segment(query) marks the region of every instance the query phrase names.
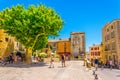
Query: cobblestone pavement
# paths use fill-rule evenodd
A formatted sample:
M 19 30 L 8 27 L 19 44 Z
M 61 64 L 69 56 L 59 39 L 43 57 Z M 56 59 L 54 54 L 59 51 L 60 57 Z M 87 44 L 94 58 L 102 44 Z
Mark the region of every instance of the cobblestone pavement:
M 58 62 L 53 63 L 55 64 L 55 68 L 48 68 L 49 66 L 48 62 L 47 64 L 42 63 L 29 65 L 21 64 L 15 65 L 17 64 L 12 65 L 14 64 L 9 64 L 5 66 L 1 66 L 0 69 L 0 80 L 94 80 L 94 77 L 89 70 L 88 72 L 84 66 L 82 66 L 83 62 L 81 61 L 67 61 L 66 63 L 66 67 L 62 68 L 61 65 L 61 64 L 62 63 Z

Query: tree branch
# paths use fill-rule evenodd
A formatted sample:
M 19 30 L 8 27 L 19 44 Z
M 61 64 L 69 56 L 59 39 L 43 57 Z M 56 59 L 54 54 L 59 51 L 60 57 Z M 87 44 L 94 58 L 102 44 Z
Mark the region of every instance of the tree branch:
M 38 34 L 35 39 L 33 46 L 31 48 L 32 50 L 35 45 L 39 36 L 44 35 L 46 34 L 44 33 L 40 33 L 42 34 Z

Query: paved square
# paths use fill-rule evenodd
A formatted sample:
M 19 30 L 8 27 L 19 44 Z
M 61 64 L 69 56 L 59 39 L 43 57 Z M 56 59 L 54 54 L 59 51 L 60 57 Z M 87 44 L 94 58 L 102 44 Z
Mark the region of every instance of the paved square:
M 83 63 L 82 61 L 67 61 L 66 63 L 66 67 L 62 68 L 61 66 L 61 62 L 56 62 L 54 63 L 55 67 L 56 68 L 47 68 L 49 67 L 49 63 L 43 63 L 33 64 L 30 66 L 31 65 L 21 64 L 15 65 L 17 64 L 12 65 L 14 64 L 9 64 L 5 66 L 1 66 L 0 69 L 0 80 L 94 80 L 94 76 L 91 74 L 93 73 L 92 70 L 87 71 L 89 70 L 83 66 L 82 67 Z M 106 69 L 102 71 L 99 69 L 96 73 L 98 74 L 99 78 L 98 80 L 114 80 L 112 79 L 118 80 L 120 77 L 116 76 L 120 72 L 119 70 L 115 70 L 111 71 L 107 69 Z

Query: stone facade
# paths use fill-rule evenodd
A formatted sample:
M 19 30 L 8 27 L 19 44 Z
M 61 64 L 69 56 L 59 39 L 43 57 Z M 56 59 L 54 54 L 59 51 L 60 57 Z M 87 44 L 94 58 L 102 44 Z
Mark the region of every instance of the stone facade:
M 74 58 L 78 58 L 83 56 L 85 53 L 85 33 L 83 32 L 72 32 L 71 35 L 71 53 Z
M 120 63 L 120 20 L 115 20 L 110 23 L 108 23 L 103 27 L 102 32 L 102 37 L 103 47 L 104 57 L 105 61 L 112 59 L 114 61 L 112 62 L 118 61 L 119 65 Z
M 6 57 L 11 53 L 14 51 L 14 41 L 13 37 L 10 36 L 6 34 L 4 30 L 0 30 L 0 57 L 2 58 Z
M 6 34 L 4 30 L 0 29 L 0 58 L 8 57 L 9 55 L 15 51 L 15 52 L 21 50 L 25 50 L 25 47 L 24 46 L 19 43 L 21 42 L 16 41 L 15 38 L 10 36 L 11 35 Z

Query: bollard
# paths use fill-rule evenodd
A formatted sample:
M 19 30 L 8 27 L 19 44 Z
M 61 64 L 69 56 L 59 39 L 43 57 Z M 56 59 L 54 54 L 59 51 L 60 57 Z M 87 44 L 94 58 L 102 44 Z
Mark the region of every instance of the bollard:
M 93 71 L 93 75 L 95 75 L 95 71 Z
M 96 73 L 95 75 L 95 79 L 93 80 L 98 80 L 98 77 Z

